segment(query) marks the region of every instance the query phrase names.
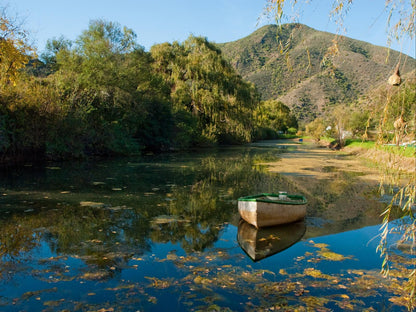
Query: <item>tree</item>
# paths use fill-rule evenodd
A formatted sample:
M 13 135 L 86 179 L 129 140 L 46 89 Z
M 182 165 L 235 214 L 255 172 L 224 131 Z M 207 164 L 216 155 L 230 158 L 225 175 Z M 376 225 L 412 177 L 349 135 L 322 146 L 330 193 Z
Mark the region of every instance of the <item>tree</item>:
M 69 51 L 72 45 L 72 43 L 70 40 L 66 39 L 62 36 L 58 38 L 49 39 L 46 44 L 45 51 L 41 54 L 41 58 L 46 65 L 50 73 L 57 71 L 59 67 L 57 63 L 57 56 L 59 53 L 63 54 L 63 51 Z
M 367 129 L 370 124 L 369 116 L 369 112 L 367 111 L 353 111 L 351 114 L 350 119 L 348 124 L 348 128 L 352 133 L 354 137 L 359 138 L 365 138 L 365 134 Z
M 290 128 L 294 128 L 295 132 L 298 127 L 298 123 L 296 118 L 291 112 L 289 107 L 279 101 L 273 100 L 269 100 L 267 101 L 261 102 L 255 112 L 256 118 L 257 135 L 256 139 L 262 139 L 273 138 L 277 137 L 278 132 L 286 132 Z
M 244 81 L 235 71 L 229 63 L 224 60 L 219 49 L 205 38 L 191 36 L 183 43 L 164 44 L 153 46 L 151 52 L 155 71 L 161 74 L 165 81 L 170 87 L 170 95 L 173 113 L 178 119 L 176 123 L 176 132 L 179 137 L 189 137 L 193 144 L 205 145 L 220 143 L 238 143 L 250 141 L 253 127 L 252 113 L 258 104 L 258 96 L 254 86 Z M 187 119 L 191 124 L 195 122 L 197 130 L 192 130 L 182 122 Z
M 8 16 L 5 7 L 0 7 L 0 90 L 6 84 L 15 84 L 20 69 L 24 68 L 24 67 L 34 55 L 34 51 L 28 43 L 28 36 L 26 31 L 21 26 L 17 19 L 13 19 Z
M 316 118 L 315 120 L 306 125 L 306 133 L 314 138 L 315 141 L 319 142 L 321 138 L 324 134 L 325 133 L 325 129 L 324 120 L 321 118 Z
M 119 24 L 102 20 L 95 20 L 90 22 L 89 28 L 82 33 L 72 46 L 62 39 L 51 46 L 58 48 L 56 54 L 51 56 L 52 61 L 56 60 L 55 66 L 60 69 L 54 74 L 56 85 L 61 91 L 63 104 L 67 109 L 67 114 L 80 121 L 89 131 L 82 131 L 86 137 L 77 140 L 85 143 L 85 152 L 94 154 L 121 153 L 137 152 L 141 148 L 148 148 L 157 149 L 164 148 L 170 135 L 171 116 L 163 81 L 156 76 L 152 69 L 150 56 L 136 41 L 136 34 L 129 28 L 122 28 Z
M 350 120 L 350 115 L 347 110 L 347 109 L 341 106 L 337 106 L 332 112 L 331 115 L 332 123 L 334 126 L 334 128 L 336 136 L 336 140 L 339 148 L 343 148 L 345 145 L 345 143 L 347 135 L 347 126 Z

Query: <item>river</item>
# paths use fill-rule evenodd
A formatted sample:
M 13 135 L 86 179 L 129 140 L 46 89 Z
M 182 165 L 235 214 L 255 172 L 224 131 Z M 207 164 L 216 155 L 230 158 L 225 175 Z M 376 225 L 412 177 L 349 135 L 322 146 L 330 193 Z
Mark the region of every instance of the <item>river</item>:
M 350 156 L 318 148 L 312 144 L 293 141 L 270 141 L 239 147 L 227 147 L 189 152 L 95 161 L 31 164 L 1 169 L 0 177 L 0 311 L 244 311 L 309 310 L 316 311 L 371 310 L 406 311 L 400 286 L 406 278 L 398 274 L 413 264 L 411 256 L 399 248 L 392 248 L 395 274 L 394 284 L 380 275 L 382 260 L 376 251 L 381 220 L 380 214 L 386 205 L 379 200 L 376 172 Z M 258 231 L 239 219 L 236 200 L 242 196 L 264 192 L 275 192 L 280 190 L 304 195 L 308 200 L 307 216 L 303 222 Z

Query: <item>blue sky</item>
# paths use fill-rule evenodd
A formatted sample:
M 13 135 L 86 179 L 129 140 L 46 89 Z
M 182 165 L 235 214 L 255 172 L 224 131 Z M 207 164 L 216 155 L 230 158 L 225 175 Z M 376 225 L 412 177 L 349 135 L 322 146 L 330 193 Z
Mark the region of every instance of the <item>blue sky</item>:
M 116 1 L 104 0 L 20 0 L 6 1 L 0 0 L 0 6 L 8 5 L 8 12 L 16 13 L 25 20 L 24 26 L 31 34 L 35 45 L 40 53 L 44 49 L 47 39 L 63 35 L 67 39 L 74 40 L 87 28 L 90 20 L 97 19 L 103 19 L 115 22 L 134 30 L 138 37 L 137 41 L 148 50 L 153 44 L 165 42 L 184 41 L 190 34 L 207 37 L 211 41 L 218 43 L 232 41 L 245 37 L 263 25 L 274 22 L 261 17 L 267 0 L 120 0 Z M 384 10 L 384 0 L 355 0 L 345 20 L 346 33 L 341 33 L 350 37 L 382 46 L 387 46 L 386 23 L 387 16 Z M 328 16 L 334 0 L 309 0 L 310 4 L 302 8 L 301 15 L 297 21 L 319 30 L 331 32 L 337 32 L 337 26 Z M 415 42 L 408 40 L 399 44 L 393 43 L 392 48 L 415 57 Z

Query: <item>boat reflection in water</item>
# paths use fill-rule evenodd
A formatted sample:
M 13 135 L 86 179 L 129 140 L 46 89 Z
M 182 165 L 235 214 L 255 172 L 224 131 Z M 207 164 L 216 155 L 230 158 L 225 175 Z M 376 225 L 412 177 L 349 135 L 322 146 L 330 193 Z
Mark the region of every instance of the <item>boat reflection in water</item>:
M 304 221 L 270 227 L 262 228 L 258 229 L 252 225 L 241 219 L 238 226 L 238 230 L 237 239 L 240 246 L 253 261 L 258 261 L 282 251 L 288 248 L 300 240 L 306 232 L 306 226 Z

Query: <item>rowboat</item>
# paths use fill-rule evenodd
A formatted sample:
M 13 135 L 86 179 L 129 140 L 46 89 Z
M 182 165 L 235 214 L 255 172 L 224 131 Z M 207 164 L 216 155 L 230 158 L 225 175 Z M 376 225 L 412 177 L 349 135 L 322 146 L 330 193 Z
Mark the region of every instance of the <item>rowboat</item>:
M 238 198 L 238 210 L 241 217 L 243 219 L 257 228 L 295 222 L 304 218 L 306 214 L 306 209 L 307 201 L 305 197 L 301 195 L 289 195 L 285 192 L 279 192 L 279 194 L 275 194 L 265 193 Z
M 306 226 L 304 221 L 295 222 L 293 223 L 274 226 L 259 229 L 241 219 L 238 225 L 237 241 L 244 252 L 255 262 L 276 254 L 290 247 L 300 240 L 304 235 L 306 231 Z

